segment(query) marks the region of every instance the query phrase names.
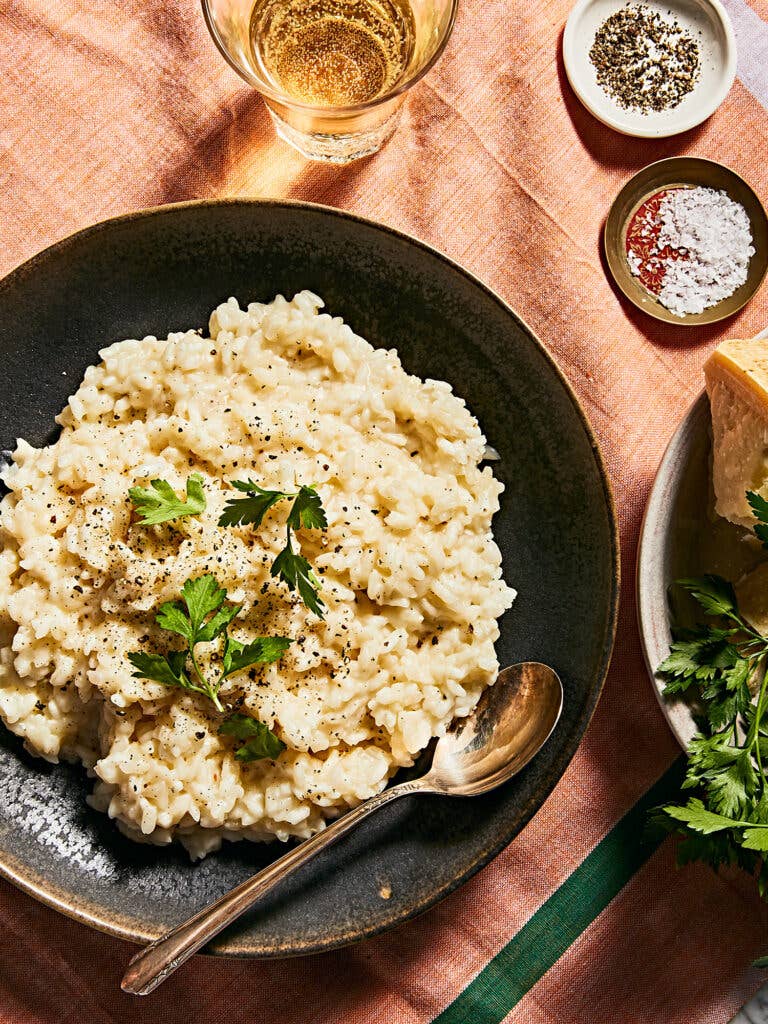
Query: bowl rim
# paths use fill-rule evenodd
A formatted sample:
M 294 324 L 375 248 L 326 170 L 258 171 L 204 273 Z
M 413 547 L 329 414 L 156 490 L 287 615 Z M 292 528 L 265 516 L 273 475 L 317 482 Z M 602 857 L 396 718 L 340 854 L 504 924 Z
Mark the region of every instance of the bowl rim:
M 577 0 L 567 18 L 563 36 L 563 60 L 567 78 L 575 94 L 585 108 L 600 122 L 620 134 L 631 137 L 660 139 L 667 138 L 686 132 L 700 125 L 715 113 L 725 100 L 734 84 L 737 72 L 737 42 L 731 19 L 721 0 L 698 0 L 701 6 L 710 8 L 723 29 L 725 40 L 726 62 L 720 88 L 712 93 L 708 102 L 702 102 L 689 117 L 681 121 L 678 125 L 660 129 L 637 127 L 630 127 L 593 104 L 582 86 L 579 55 L 580 50 L 576 35 L 578 22 L 586 9 L 597 0 Z
M 633 292 L 625 287 L 622 279 L 616 272 L 608 240 L 610 232 L 624 226 L 616 224 L 619 208 L 626 196 L 631 193 L 638 178 L 655 168 L 659 170 L 663 167 L 673 169 L 692 162 L 717 167 L 733 177 L 753 196 L 768 231 L 768 212 L 758 194 L 745 178 L 728 165 L 708 158 L 690 155 L 681 155 L 662 159 L 646 165 L 630 177 L 619 190 L 611 204 L 603 226 L 602 235 L 603 250 L 611 278 L 626 299 L 637 309 L 657 321 L 675 327 L 700 327 L 720 323 L 738 314 L 758 293 L 768 272 L 768 257 L 760 276 L 756 281 L 753 289 L 745 294 L 736 306 L 718 315 L 695 314 L 678 317 L 672 314 L 668 316 L 657 311 L 654 305 L 646 305 L 639 301 Z M 709 309 L 716 310 L 719 303 Z M 672 176 L 671 183 L 677 179 Z M 664 186 L 655 190 L 660 191 Z
M 671 702 L 663 697 L 663 686 L 657 675 L 657 668 L 668 654 L 672 637 L 667 595 L 669 580 L 662 579 L 663 558 L 669 539 L 669 506 L 670 478 L 676 481 L 687 455 L 687 449 L 692 433 L 700 421 L 710 415 L 707 391 L 703 388 L 690 405 L 677 425 L 664 450 L 649 493 L 641 524 L 637 549 L 635 581 L 636 615 L 641 651 L 650 682 L 663 716 L 681 748 L 686 748 L 696 726 L 683 701 Z M 673 713 L 676 707 L 680 714 Z
M 567 769 L 594 714 L 610 668 L 617 628 L 621 587 L 621 557 L 619 532 L 612 487 L 600 446 L 579 399 L 558 363 L 526 321 L 499 295 L 468 270 L 437 249 L 417 237 L 368 218 L 333 207 L 298 200 L 225 198 L 195 200 L 138 209 L 91 224 L 47 246 L 9 272 L 0 282 L 0 294 L 29 275 L 44 258 L 64 250 L 79 239 L 109 231 L 113 226 L 170 214 L 176 210 L 209 209 L 237 206 L 308 210 L 363 225 L 412 245 L 451 268 L 498 305 L 502 311 L 520 324 L 561 385 L 579 419 L 590 448 L 600 482 L 610 530 L 609 562 L 611 579 L 605 626 L 593 685 L 572 734 L 539 791 L 521 809 L 511 835 L 509 829 L 476 856 L 464 870 L 423 900 L 344 936 L 292 945 L 256 947 L 252 941 L 235 940 L 209 949 L 210 955 L 268 959 L 308 955 L 339 948 L 374 936 L 420 915 L 456 890 L 499 854 L 518 834 L 543 805 Z M 76 921 L 117 938 L 139 944 L 149 943 L 164 933 L 164 929 L 137 929 L 125 919 L 110 920 L 91 905 L 84 905 L 42 879 L 35 879 L 25 866 L 19 866 L 10 855 L 0 849 L 0 876 L 47 906 Z

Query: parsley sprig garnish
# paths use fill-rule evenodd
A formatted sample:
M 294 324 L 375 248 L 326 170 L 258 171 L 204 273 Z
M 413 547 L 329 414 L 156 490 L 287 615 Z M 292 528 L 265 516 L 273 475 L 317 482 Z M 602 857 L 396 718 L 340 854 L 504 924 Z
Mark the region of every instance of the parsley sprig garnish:
M 227 593 L 210 573 L 186 581 L 181 592 L 181 600 L 166 602 L 157 610 L 156 622 L 162 629 L 182 637 L 187 643 L 183 649 L 164 654 L 143 652 L 130 652 L 127 657 L 135 669 L 134 676 L 197 693 L 209 699 L 220 713 L 227 712 L 220 698 L 220 690 L 224 680 L 252 665 L 273 663 L 283 655 L 292 642 L 289 638 L 277 636 L 261 636 L 246 645 L 228 635 L 228 627 L 242 609 L 242 605 L 226 603 Z M 220 732 L 245 741 L 237 750 L 235 756 L 244 761 L 276 756 L 285 746 L 264 724 L 241 714 L 234 714 L 222 723 Z M 211 643 L 223 636 L 220 672 L 208 678 L 202 671 L 196 656 L 196 647 L 202 643 Z
M 186 499 L 179 498 L 170 483 L 162 479 L 154 479 L 150 481 L 150 488 L 136 486 L 129 489 L 129 497 L 140 517 L 139 522 L 143 525 L 156 525 L 183 517 L 202 514 L 206 507 L 206 500 L 203 488 L 203 477 L 195 472 L 186 481 Z
M 292 503 L 286 522 L 286 545 L 273 562 L 270 575 L 279 577 L 291 591 L 297 591 L 305 605 L 319 617 L 323 619 L 325 605 L 319 595 L 321 584 L 307 559 L 293 547 L 292 534 L 299 529 L 326 529 L 327 519 L 320 496 L 313 486 L 301 486 L 296 493 L 265 489 L 251 480 L 243 481 L 232 481 L 232 485 L 241 492 L 245 493 L 246 497 L 229 499 L 219 520 L 219 526 L 236 526 L 245 525 L 260 526 L 266 513 L 281 500 L 290 499 Z
M 692 595 L 711 622 L 688 630 L 676 630 L 670 653 L 657 671 L 666 681 L 664 696 L 691 697 L 699 731 L 689 744 L 686 776 L 681 788 L 692 791 L 687 802 L 667 805 L 653 812 L 653 821 L 667 831 L 679 833 L 683 837 L 678 849 L 678 863 L 701 860 L 716 868 L 733 863 L 756 875 L 760 894 L 768 899 L 768 689 L 768 640 L 751 626 L 739 611 L 733 586 L 719 576 L 709 575 L 677 582 Z M 756 534 L 768 548 L 768 503 L 759 495 L 748 491 L 747 498 L 757 518 Z
M 241 745 L 235 750 L 235 758 L 246 762 L 264 758 L 276 758 L 285 748 L 285 744 L 263 723 L 248 716 L 236 713 L 223 722 L 220 728 L 220 733 L 232 736 L 241 741 Z

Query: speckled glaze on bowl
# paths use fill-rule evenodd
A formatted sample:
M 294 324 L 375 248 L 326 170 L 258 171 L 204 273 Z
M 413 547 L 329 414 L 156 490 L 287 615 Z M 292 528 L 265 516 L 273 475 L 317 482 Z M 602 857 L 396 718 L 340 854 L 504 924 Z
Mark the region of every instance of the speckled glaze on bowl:
M 712 566 L 704 567 L 708 558 L 700 552 L 701 541 L 710 535 L 713 525 L 711 513 L 713 498 L 710 479 L 711 441 L 709 402 L 706 393 L 702 393 L 692 406 L 674 433 L 663 456 L 647 503 L 639 540 L 636 579 L 638 624 L 645 662 L 664 716 L 681 746 L 685 748 L 696 732 L 696 725 L 689 704 L 683 700 L 670 700 L 663 697 L 664 684 L 655 671 L 669 654 L 672 641 L 672 624 L 688 611 L 686 595 L 673 585 L 675 580 L 714 571 Z
M 618 596 L 618 543 L 609 486 L 593 435 L 573 394 L 546 351 L 516 314 L 477 280 L 427 246 L 381 226 L 323 207 L 275 202 L 228 201 L 184 204 L 138 213 L 96 225 L 46 250 L 0 282 L 0 351 L 5 371 L 0 404 L 0 448 L 10 449 L 19 435 L 39 446 L 52 437 L 55 417 L 100 349 L 114 340 L 203 326 L 215 305 L 232 295 L 245 302 L 310 288 L 373 344 L 397 348 L 407 369 L 424 377 L 446 378 L 479 418 L 490 443 L 502 456 L 495 470 L 507 486 L 494 527 L 509 582 L 520 591 L 513 609 L 503 619 L 497 648 L 501 664 L 530 659 L 548 662 L 561 674 L 566 692 L 563 716 L 549 744 L 522 774 L 493 794 L 468 800 L 415 797 L 386 808 L 220 936 L 209 951 L 240 956 L 288 956 L 333 948 L 379 932 L 423 911 L 466 880 L 504 847 L 538 809 L 569 763 L 597 702 L 611 654 Z M 0 731 L 0 874 L 54 908 L 112 934 L 134 941 L 152 940 L 282 853 L 282 845 L 231 844 L 194 866 L 179 849 L 136 846 L 85 805 L 88 782 L 77 766 L 48 766 L 25 755 L 15 737 Z

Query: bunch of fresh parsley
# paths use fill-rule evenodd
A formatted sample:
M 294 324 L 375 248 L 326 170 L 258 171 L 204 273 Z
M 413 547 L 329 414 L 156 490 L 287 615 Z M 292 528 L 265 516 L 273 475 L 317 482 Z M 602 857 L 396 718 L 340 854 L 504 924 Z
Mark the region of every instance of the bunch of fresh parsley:
M 182 587 L 181 600 L 163 603 L 156 614 L 156 623 L 163 629 L 184 638 L 185 646 L 168 654 L 133 652 L 128 657 L 135 670 L 134 676 L 197 693 L 209 699 L 220 713 L 227 712 L 220 698 L 220 690 L 224 680 L 254 664 L 268 664 L 279 659 L 293 641 L 277 636 L 258 637 L 250 643 L 243 644 L 228 635 L 228 628 L 243 606 L 226 602 L 227 593 L 210 573 L 194 579 L 188 579 Z M 243 741 L 234 755 L 245 762 L 267 757 L 275 758 L 285 745 L 265 724 L 236 712 L 222 722 L 219 732 Z M 211 643 L 221 637 L 224 641 L 220 646 L 220 669 L 216 675 L 205 676 L 195 655 L 198 644 Z
M 231 482 L 238 491 L 245 493 L 246 497 L 229 499 L 219 520 L 219 526 L 261 525 L 266 512 L 283 499 L 291 499 L 292 503 L 286 522 L 286 545 L 274 560 L 270 575 L 279 577 L 291 591 L 297 590 L 305 605 L 322 619 L 325 605 L 319 595 L 320 583 L 306 558 L 292 547 L 292 533 L 299 529 L 326 529 L 327 519 L 318 493 L 313 486 L 302 486 L 294 493 L 263 489 L 252 480 Z
M 678 863 L 702 860 L 716 869 L 723 865 L 737 865 L 756 875 L 761 896 L 768 898 L 768 705 L 768 639 L 755 630 L 740 614 L 732 584 L 717 576 L 710 575 L 678 581 L 696 600 L 711 622 L 689 630 L 676 630 L 670 654 L 657 671 L 666 681 L 664 696 L 693 698 L 699 731 L 687 747 L 688 763 L 683 789 L 691 792 L 687 802 L 667 805 L 653 812 L 654 824 L 683 837 L 678 850 Z M 748 491 L 747 498 L 757 518 L 756 534 L 768 548 L 768 503 L 759 495 Z

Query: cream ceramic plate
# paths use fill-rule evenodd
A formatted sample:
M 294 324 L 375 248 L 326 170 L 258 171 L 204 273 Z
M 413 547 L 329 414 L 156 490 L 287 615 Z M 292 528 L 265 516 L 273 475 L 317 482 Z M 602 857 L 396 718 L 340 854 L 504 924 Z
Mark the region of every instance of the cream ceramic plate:
M 617 131 L 630 136 L 657 138 L 674 135 L 697 126 L 713 114 L 728 94 L 736 75 L 736 40 L 730 20 L 720 0 L 645 0 L 644 5 L 657 12 L 668 21 L 671 16 L 699 43 L 701 73 L 697 84 L 678 106 L 668 111 L 647 114 L 623 109 L 597 83 L 596 71 L 588 56 L 598 29 L 607 18 L 627 5 L 627 0 L 577 0 L 567 21 L 563 41 L 563 55 L 566 72 L 572 88 L 585 107 L 600 121 Z
M 697 613 L 694 601 L 672 584 L 678 578 L 713 573 L 734 581 L 766 559 L 760 546 L 749 542 L 748 534 L 715 515 L 711 473 L 711 427 L 709 403 L 706 393 L 701 393 L 676 430 L 663 457 L 648 500 L 639 543 L 636 578 L 638 621 L 641 643 L 647 667 L 663 712 L 673 732 L 682 746 L 686 747 L 696 729 L 690 706 L 683 700 L 666 700 L 662 694 L 663 684 L 656 674 L 657 666 L 668 656 L 672 639 L 672 622 L 688 626 Z M 768 337 L 768 328 L 758 336 Z
M 695 733 L 695 724 L 688 704 L 682 700 L 668 701 L 662 696 L 663 684 L 655 672 L 669 653 L 672 640 L 672 620 L 677 621 L 680 604 L 686 596 L 671 585 L 675 579 L 707 571 L 699 552 L 699 541 L 709 530 L 708 511 L 711 505 L 711 483 L 710 464 L 711 442 L 709 404 L 706 394 L 702 394 L 693 405 L 673 436 L 663 457 L 648 501 L 641 531 L 637 562 L 637 608 L 640 637 L 647 668 L 662 710 L 676 738 L 684 748 Z

